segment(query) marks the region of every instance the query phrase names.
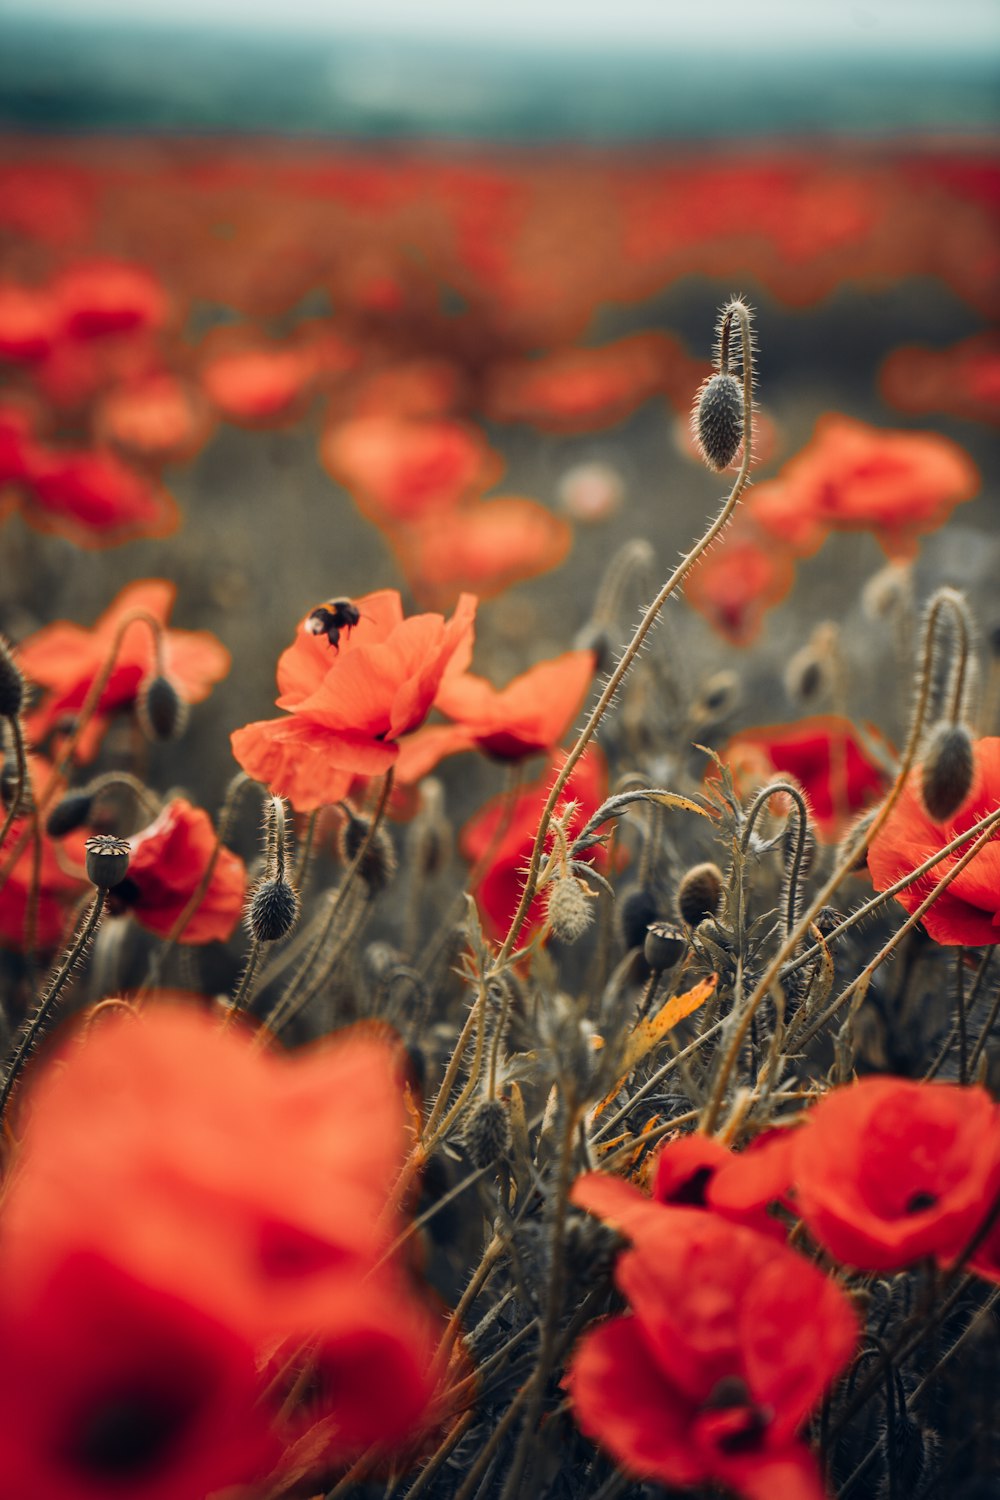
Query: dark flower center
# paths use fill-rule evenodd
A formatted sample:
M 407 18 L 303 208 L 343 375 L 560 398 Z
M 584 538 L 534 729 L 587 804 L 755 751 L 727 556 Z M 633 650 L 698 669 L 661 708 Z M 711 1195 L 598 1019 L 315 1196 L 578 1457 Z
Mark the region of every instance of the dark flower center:
M 934 1207 L 939 1202 L 936 1194 L 924 1190 L 915 1192 L 910 1196 L 905 1205 L 905 1213 L 910 1214 L 915 1214 L 926 1211 Z
M 737 1376 L 727 1376 L 718 1381 L 701 1409 L 701 1413 L 710 1421 L 714 1443 L 718 1449 L 727 1454 L 735 1454 L 757 1450 L 763 1446 L 764 1435 L 772 1417 L 771 1412 L 753 1402 L 750 1391 L 742 1378 Z
M 669 1203 L 680 1206 L 686 1205 L 702 1207 L 706 1207 L 706 1193 L 707 1187 L 717 1168 L 704 1166 L 699 1168 L 679 1184 L 676 1189 L 670 1192 L 667 1199 Z
M 197 1410 L 198 1398 L 194 1392 L 139 1390 L 108 1394 L 87 1411 L 67 1447 L 66 1456 L 72 1465 L 85 1472 L 88 1478 L 112 1483 L 119 1480 L 137 1480 L 169 1461 L 170 1452 L 182 1438 Z

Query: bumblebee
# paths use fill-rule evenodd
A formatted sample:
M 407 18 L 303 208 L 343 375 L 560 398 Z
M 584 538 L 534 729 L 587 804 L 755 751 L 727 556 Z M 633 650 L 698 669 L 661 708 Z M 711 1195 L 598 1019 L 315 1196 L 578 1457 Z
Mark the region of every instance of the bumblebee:
M 316 607 L 309 616 L 305 624 L 306 631 L 314 636 L 325 635 L 330 645 L 338 652 L 341 632 L 345 630 L 349 633 L 360 621 L 361 613 L 355 604 L 348 598 L 336 598 Z

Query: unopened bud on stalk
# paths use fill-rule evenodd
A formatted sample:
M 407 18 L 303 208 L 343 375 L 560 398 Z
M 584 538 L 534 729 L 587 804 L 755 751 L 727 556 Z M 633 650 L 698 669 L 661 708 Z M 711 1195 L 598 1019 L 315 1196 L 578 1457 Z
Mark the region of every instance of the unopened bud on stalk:
M 715 471 L 721 471 L 729 467 L 737 455 L 743 439 L 745 419 L 745 408 L 742 384 L 731 374 L 727 372 L 714 374 L 704 382 L 696 397 L 692 418 L 692 431 L 700 453 L 707 466 Z
M 140 723 L 147 738 L 155 740 L 169 740 L 178 737 L 183 730 L 187 717 L 187 707 L 168 678 L 159 673 L 146 680 L 140 689 L 137 704 L 137 711 Z
M 67 792 L 50 811 L 46 820 L 46 832 L 51 838 L 61 839 L 82 826 L 88 821 L 93 807 L 94 797 L 92 793 L 85 791 Z
M 549 888 L 547 914 L 554 936 L 568 944 L 576 942 L 589 927 L 593 914 L 592 898 L 585 884 L 575 876 L 565 876 L 554 881 Z
M 942 723 L 937 726 L 930 737 L 921 768 L 921 791 L 925 808 L 934 822 L 944 822 L 958 812 L 971 790 L 974 772 L 974 755 L 971 734 L 963 723 Z
M 660 903 L 654 892 L 646 883 L 630 885 L 622 894 L 617 903 L 618 922 L 626 948 L 630 950 L 642 946 L 650 924 L 658 919 L 661 913 Z
M 17 717 L 23 705 L 24 695 L 24 680 L 7 645 L 0 638 L 0 717 L 9 719 Z
M 299 908 L 298 896 L 292 886 L 282 878 L 271 878 L 263 881 L 256 887 L 246 907 L 245 918 L 246 924 L 253 938 L 260 942 L 274 942 L 286 935 L 291 929 L 297 919 Z
M 85 844 L 87 876 L 97 888 L 107 891 L 120 884 L 126 876 L 130 860 L 131 849 L 128 840 L 112 835 L 96 835 L 87 839 Z
M 376 831 L 358 870 L 358 876 L 368 887 L 370 894 L 374 896 L 388 886 L 396 871 L 396 856 L 391 837 L 381 825 Z M 367 838 L 371 824 L 368 818 L 359 816 L 348 809 L 347 818 L 340 831 L 338 843 L 341 860 L 346 865 L 352 864 Z
M 463 1135 L 463 1143 L 473 1165 L 479 1169 L 485 1169 L 497 1162 L 508 1153 L 511 1140 L 510 1123 L 507 1109 L 500 1099 L 482 1099 L 473 1107 L 469 1115 Z
M 679 915 L 688 926 L 695 927 L 703 920 L 717 913 L 723 889 L 724 879 L 721 869 L 713 862 L 704 862 L 689 869 L 683 877 L 677 889 L 676 902 Z

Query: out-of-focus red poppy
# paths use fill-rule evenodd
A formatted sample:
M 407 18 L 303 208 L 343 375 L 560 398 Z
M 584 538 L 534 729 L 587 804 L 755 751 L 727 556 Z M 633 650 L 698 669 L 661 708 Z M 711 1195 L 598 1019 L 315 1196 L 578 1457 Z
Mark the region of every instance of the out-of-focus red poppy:
M 870 530 L 890 557 L 906 558 L 915 554 L 920 536 L 946 523 L 955 506 L 975 495 L 981 483 L 974 463 L 960 447 L 938 434 L 882 430 L 832 412 L 819 419 L 811 443 L 785 465 L 777 478 L 755 487 L 747 503 L 756 524 L 798 555 L 812 555 L 831 530 Z
M 974 784 L 958 812 L 944 823 L 935 823 L 923 804 L 919 767 L 910 774 L 885 824 L 872 841 L 868 853 L 869 868 L 875 889 L 881 891 L 905 876 L 957 836 L 1000 807 L 1000 738 L 985 738 L 974 743 Z M 976 946 L 996 943 L 1000 937 L 1000 830 L 996 830 L 989 841 L 927 911 L 921 921 L 931 937 L 939 943 Z M 911 914 L 966 851 L 960 850 L 942 859 L 933 869 L 894 897 Z
M 59 328 L 58 306 L 47 289 L 0 282 L 0 359 L 21 363 L 30 363 L 45 356 L 58 336 Z
M 557 755 L 544 776 L 512 797 L 501 795 L 492 799 L 465 825 L 461 835 L 461 852 L 474 866 L 489 853 L 490 863 L 474 890 L 484 922 L 492 936 L 504 936 L 519 904 L 525 871 L 539 823 L 553 780 L 566 757 Z M 580 758 L 564 791 L 564 801 L 577 804 L 569 825 L 570 836 L 576 836 L 607 796 L 607 769 L 602 753 L 593 745 Z M 524 931 L 541 923 L 545 914 L 544 894 L 536 897 L 526 915 Z M 599 846 L 585 853 L 583 858 L 600 864 L 605 854 Z
M 460 403 L 463 393 L 463 375 L 458 366 L 444 359 L 427 358 L 402 361 L 380 370 L 360 382 L 351 392 L 351 414 L 357 418 L 376 416 L 423 420 L 448 416 Z
M 68 621 L 46 626 L 20 644 L 17 658 L 26 677 L 47 691 L 41 706 L 26 717 L 30 733 L 37 743 L 83 705 L 90 687 L 107 659 L 120 629 L 123 633 L 112 670 L 98 703 L 95 719 L 82 736 L 77 748 L 78 758 L 86 762 L 96 751 L 108 714 L 134 705 L 143 681 L 156 672 L 156 656 L 149 623 L 139 618 L 123 623 L 136 612 L 151 616 L 162 625 L 162 670 L 185 703 L 201 703 L 229 670 L 230 657 L 226 648 L 211 633 L 166 629 L 176 594 L 175 585 L 164 580 L 149 579 L 127 585 L 90 630 Z
M 52 287 L 58 304 L 63 330 L 72 337 L 82 339 L 159 328 L 168 319 L 169 305 L 165 289 L 146 266 L 108 259 L 77 263 L 63 271 Z
M 572 724 L 583 703 L 596 671 L 596 655 L 591 650 L 576 650 L 537 664 L 499 691 L 478 675 L 450 669 L 444 676 L 434 706 L 456 722 L 450 725 L 425 727 L 402 745 L 398 773 L 403 781 L 417 781 L 445 756 L 474 748 L 500 761 L 517 761 L 554 749 Z
M 597 430 L 620 421 L 663 387 L 665 371 L 681 352 L 677 342 L 659 334 L 644 332 L 601 347 L 564 349 L 535 359 L 502 364 L 491 369 L 485 405 L 490 416 L 500 421 L 524 421 L 546 431 L 571 433 Z
M 277 425 L 297 419 L 302 413 L 317 367 L 316 357 L 310 350 L 291 343 L 275 344 L 244 335 L 237 341 L 227 339 L 204 358 L 201 367 L 201 385 L 207 397 L 223 417 L 235 423 L 252 427 Z
M 46 952 L 56 946 L 63 938 L 72 907 L 91 886 L 84 874 L 86 833 L 78 830 L 56 844 L 40 827 L 37 865 L 31 821 L 28 817 L 15 817 L 0 853 L 0 871 L 13 857 L 13 866 L 0 891 L 0 944 L 21 952 L 33 947 Z M 28 755 L 29 792 L 35 801 L 45 795 L 51 784 L 54 768 L 40 757 Z M 0 795 L 4 817 L 8 809 Z M 37 877 L 37 901 L 34 895 Z
M 246 772 L 305 812 L 346 796 L 355 777 L 382 774 L 398 761 L 400 739 L 421 725 L 429 712 L 449 663 L 458 652 L 467 663 L 476 600 L 463 594 L 450 621 L 435 613 L 404 618 L 400 596 L 395 590 L 383 590 L 354 600 L 361 617 L 356 625 L 342 631 L 336 646 L 310 629 L 311 614 L 300 626 L 294 642 L 279 658 L 277 707 L 290 711 L 285 718 L 252 723 L 232 733 L 233 753 Z
M 922 346 L 906 346 L 889 354 L 880 371 L 880 390 L 884 399 L 899 410 L 920 415 L 933 412 L 941 412 L 964 419 L 996 424 L 1000 421 L 1000 339 L 991 333 L 972 336 L 947 349 L 932 349 Z
M 757 636 L 766 612 L 784 599 L 794 584 L 795 570 L 791 555 L 746 524 L 738 524 L 695 564 L 685 580 L 684 595 L 688 603 L 706 618 L 718 632 L 735 645 L 747 645 Z
M 167 372 L 111 389 L 100 401 L 94 419 L 96 429 L 103 440 L 143 460 L 154 463 L 176 462 L 192 458 L 208 439 L 214 425 L 208 407 L 195 390 L 177 377 Z
M 400 564 L 416 597 L 429 607 L 448 608 L 464 588 L 474 589 L 481 598 L 494 598 L 517 583 L 551 571 L 565 559 L 572 543 L 572 527 L 533 499 L 517 496 L 502 496 L 463 505 L 449 514 L 446 521 L 429 517 L 421 524 L 407 527 L 393 538 Z
M 30 478 L 35 463 L 34 424 L 29 411 L 24 407 L 6 404 L 0 407 L 0 489 L 9 484 L 24 485 Z
M 868 745 L 879 739 L 874 727 L 865 725 L 867 744 L 849 720 L 836 715 L 818 715 L 787 725 L 741 730 L 720 753 L 721 759 L 730 767 L 739 795 L 749 795 L 779 774 L 793 778 L 807 795 L 816 832 L 825 840 L 838 838 L 847 820 L 873 803 L 887 787 L 886 770 L 873 759 Z
M 177 940 L 188 945 L 227 940 L 240 920 L 246 889 L 246 870 L 242 860 L 223 845 L 216 854 L 217 835 L 208 814 L 180 797 L 170 801 L 151 825 L 130 837 L 131 853 L 127 877 L 109 893 L 109 907 L 114 913 L 131 912 L 139 923 L 160 937 L 167 937 L 197 891 L 214 856 L 215 862 L 205 891 Z
M 47 449 L 37 445 L 32 451 L 27 491 L 21 505 L 26 520 L 37 529 L 58 532 L 81 546 L 102 548 L 140 537 L 163 537 L 175 530 L 180 517 L 173 497 L 160 485 L 129 466 L 110 450 Z
M 619 1257 L 614 1277 L 631 1310 L 589 1331 L 576 1346 L 565 1380 L 580 1428 L 603 1445 L 632 1474 L 674 1485 L 719 1484 L 753 1500 L 779 1495 L 793 1500 L 822 1500 L 824 1489 L 817 1462 L 795 1434 L 851 1356 L 857 1339 L 857 1319 L 843 1291 L 804 1259 L 765 1236 L 697 1210 L 650 1204 L 632 1217 L 625 1231 L 633 1247 Z M 593 1175 L 579 1179 L 571 1196 L 581 1206 L 589 1208 Z
M 502 471 L 501 460 L 477 431 L 450 418 L 416 420 L 387 415 L 356 417 L 327 430 L 321 442 L 321 458 L 330 475 L 347 489 L 363 513 L 378 524 L 391 525 L 433 517 L 438 523 L 442 514 L 454 509 L 461 500 L 493 486 Z

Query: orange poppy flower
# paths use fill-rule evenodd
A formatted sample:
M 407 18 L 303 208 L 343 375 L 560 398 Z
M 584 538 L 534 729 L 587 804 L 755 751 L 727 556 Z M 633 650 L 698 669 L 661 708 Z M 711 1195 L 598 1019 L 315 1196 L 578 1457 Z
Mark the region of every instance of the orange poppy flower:
M 52 289 L 58 304 L 64 332 L 74 338 L 86 339 L 161 327 L 166 322 L 169 310 L 168 299 L 162 286 L 145 266 L 108 259 L 74 264 L 61 273 Z
M 86 832 L 78 831 L 55 843 L 41 827 L 37 876 L 35 866 L 35 853 L 30 819 L 17 817 L 12 824 L 0 854 L 0 870 L 6 869 L 7 863 L 18 850 L 11 871 L 0 891 L 0 945 L 18 951 L 25 951 L 30 947 L 47 951 L 57 946 L 63 938 L 73 907 L 91 887 L 84 873 Z M 32 796 L 36 801 L 45 793 L 51 782 L 53 767 L 40 757 L 28 755 L 28 771 Z M 37 878 L 37 901 L 34 895 Z
M 629 1473 L 677 1487 L 717 1483 L 751 1500 L 779 1494 L 801 1500 L 823 1500 L 825 1492 L 816 1460 L 796 1433 L 851 1356 L 857 1341 L 857 1318 L 840 1287 L 803 1258 L 768 1237 L 698 1210 L 645 1204 L 624 1227 L 633 1247 L 617 1258 L 615 1283 L 629 1304 L 628 1314 L 611 1318 L 586 1334 L 577 1345 L 564 1380 L 581 1430 L 602 1444 Z M 573 1186 L 573 1201 L 602 1215 L 602 1180 L 591 1173 Z
M 784 599 L 792 588 L 795 576 L 794 562 L 790 553 L 740 521 L 693 566 L 684 583 L 684 596 L 689 605 L 705 617 L 721 635 L 735 645 L 743 646 L 752 642 L 758 635 L 765 613 Z
M 957 813 L 943 823 L 935 823 L 923 804 L 920 767 L 911 772 L 887 821 L 873 839 L 868 852 L 868 866 L 876 890 L 883 891 L 1000 805 L 1000 738 L 984 738 L 974 743 L 974 776 L 971 791 Z M 925 913 L 922 923 L 933 940 L 946 945 L 963 944 L 973 946 L 992 944 L 1000 940 L 1000 831 L 995 831 L 990 840 Z M 961 856 L 961 850 L 942 859 L 932 870 L 894 897 L 911 914 Z
M 534 500 L 518 496 L 503 496 L 467 503 L 449 513 L 446 520 L 429 516 L 423 523 L 402 528 L 393 538 L 394 548 L 415 597 L 430 607 L 447 608 L 464 588 L 474 589 L 481 598 L 492 599 L 517 583 L 551 571 L 564 560 L 572 544 L 573 531 L 568 523 Z
M 543 777 L 519 792 L 513 799 L 503 794 L 492 799 L 461 830 L 461 851 L 474 866 L 491 851 L 491 860 L 474 891 L 485 925 L 492 936 L 503 937 L 516 912 L 524 882 L 524 875 L 540 820 L 554 778 L 565 757 L 560 755 L 551 763 Z M 600 749 L 592 745 L 581 756 L 565 788 L 564 801 L 577 803 L 569 825 L 570 837 L 577 835 L 607 796 L 607 767 Z M 522 935 L 545 918 L 544 892 L 534 900 L 526 916 Z M 582 856 L 600 867 L 606 855 L 599 845 Z
M 416 420 L 392 415 L 359 416 L 328 429 L 321 442 L 320 457 L 330 475 L 348 490 L 362 512 L 377 524 L 392 525 L 440 516 L 451 510 L 464 498 L 482 491 L 494 484 L 502 471 L 501 461 L 479 432 L 450 418 Z
M 888 356 L 880 371 L 880 391 L 886 402 L 902 411 L 917 414 L 941 412 L 967 420 L 976 420 L 996 425 L 1000 420 L 1000 340 L 991 332 L 963 340 L 949 348 L 937 350 L 921 346 L 907 346 L 896 350 Z
M 720 753 L 721 759 L 730 767 L 739 795 L 749 795 L 779 774 L 791 777 L 806 793 L 816 833 L 826 841 L 839 837 L 846 821 L 872 804 L 886 790 L 887 776 L 849 720 L 835 715 L 818 715 L 787 725 L 741 730 Z M 866 725 L 868 741 L 877 740 L 877 731 Z
M 404 618 L 400 596 L 395 590 L 384 590 L 356 599 L 359 623 L 343 630 L 336 645 L 311 630 L 312 614 L 302 623 L 293 643 L 278 660 L 278 707 L 289 711 L 286 718 L 250 723 L 232 734 L 233 753 L 245 771 L 304 812 L 345 797 L 355 776 L 382 774 L 395 764 L 400 754 L 399 740 L 425 721 L 449 663 L 459 653 L 467 662 L 476 602 L 472 595 L 462 594 L 450 622 L 435 613 Z
M 166 628 L 177 592 L 174 585 L 164 580 L 149 579 L 127 585 L 90 630 L 70 622 L 59 622 L 46 626 L 18 646 L 18 661 L 26 677 L 47 690 L 41 706 L 26 718 L 32 738 L 38 743 L 57 726 L 62 718 L 79 710 L 108 656 L 123 621 L 136 610 L 150 615 Z M 142 682 L 154 672 L 156 658 L 149 625 L 141 619 L 125 626 L 115 663 L 99 701 L 95 719 L 78 742 L 78 758 L 86 762 L 95 753 L 109 713 L 134 706 Z M 211 633 L 163 629 L 163 671 L 185 703 L 200 703 L 229 671 L 230 657 L 226 648 Z
M 233 336 L 213 343 L 201 366 L 201 383 L 204 393 L 222 416 L 231 422 L 251 427 L 278 425 L 301 417 L 316 370 L 316 358 L 310 350 L 289 343 L 281 344 L 252 339 L 242 333 L 238 339 Z
M 937 434 L 885 431 L 832 412 L 819 419 L 811 443 L 785 465 L 778 477 L 755 488 L 748 504 L 755 523 L 799 555 L 815 553 L 830 530 L 871 530 L 889 556 L 906 558 L 915 553 L 919 536 L 944 525 L 956 505 L 975 496 L 980 482 L 976 467 L 960 447 Z
M 351 392 L 352 417 L 359 418 L 372 416 L 417 419 L 445 417 L 459 405 L 463 394 L 463 374 L 458 366 L 444 359 L 431 357 L 397 362 L 376 372 L 359 383 Z
M 491 370 L 486 402 L 489 415 L 502 422 L 523 421 L 550 432 L 568 433 L 593 431 L 621 421 L 651 396 L 663 388 L 665 370 L 677 345 L 662 335 L 644 332 L 601 347 L 564 349 L 535 359 L 500 365 Z
M 85 547 L 107 547 L 140 537 L 163 537 L 176 529 L 180 517 L 173 497 L 161 486 L 127 465 L 111 450 L 47 449 L 37 445 L 32 451 L 27 492 L 21 506 L 26 520 L 37 529 L 56 532 Z
M 95 416 L 95 427 L 103 440 L 141 459 L 155 463 L 187 461 L 197 453 L 211 434 L 213 422 L 210 412 L 195 390 L 170 373 L 160 373 L 111 389 L 100 401 Z
M 196 944 L 228 940 L 240 919 L 246 891 L 246 870 L 242 860 L 223 845 L 216 852 L 217 836 L 208 814 L 182 798 L 171 799 L 151 825 L 130 837 L 131 855 L 126 878 L 109 892 L 109 909 L 114 913 L 131 912 L 139 923 L 160 937 L 167 937 L 193 897 L 215 854 L 215 862 L 206 890 L 179 937 L 181 944 Z
M 401 746 L 398 774 L 404 782 L 417 781 L 447 755 L 474 748 L 500 761 L 518 761 L 553 749 L 567 731 L 582 707 L 596 670 L 596 655 L 591 650 L 576 650 L 538 664 L 497 691 L 486 679 L 455 669 L 457 657 L 444 677 L 433 706 L 455 721 L 452 725 L 432 726 L 418 731 Z

